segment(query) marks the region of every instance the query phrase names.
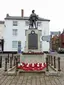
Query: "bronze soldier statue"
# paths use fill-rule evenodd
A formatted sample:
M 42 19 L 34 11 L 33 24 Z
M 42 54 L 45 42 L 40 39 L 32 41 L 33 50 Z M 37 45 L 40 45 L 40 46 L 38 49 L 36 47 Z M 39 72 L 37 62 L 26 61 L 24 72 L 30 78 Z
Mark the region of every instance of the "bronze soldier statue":
M 30 24 L 29 25 L 29 29 L 30 27 L 34 28 L 34 25 L 36 29 L 37 28 L 36 25 L 36 21 L 38 20 L 38 16 L 34 13 L 35 11 L 36 10 L 32 10 L 32 13 L 29 18 Z

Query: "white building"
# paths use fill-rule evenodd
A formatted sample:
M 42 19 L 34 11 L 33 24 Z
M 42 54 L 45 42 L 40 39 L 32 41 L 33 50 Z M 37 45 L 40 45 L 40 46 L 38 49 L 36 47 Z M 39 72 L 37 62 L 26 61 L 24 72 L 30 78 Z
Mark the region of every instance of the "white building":
M 21 50 L 24 51 L 26 38 L 25 33 L 25 29 L 26 31 L 29 27 L 29 22 L 28 21 L 29 17 L 25 17 L 24 15 L 24 11 L 22 9 L 21 14 L 21 16 L 11 16 L 8 14 L 6 15 L 5 22 L 4 37 L 3 35 L 4 39 L 4 51 L 17 51 L 18 49 L 18 41 L 21 41 Z M 42 18 L 39 18 L 38 22 L 37 20 L 38 25 L 38 29 L 41 30 L 42 30 L 42 36 L 40 37 L 49 35 L 49 22 L 50 20 Z M 42 41 L 42 51 L 48 51 L 49 49 L 49 42 L 45 41 Z
M 4 29 L 4 21 L 0 21 L 0 39 L 4 38 L 3 37 Z
M 4 47 L 4 41 L 3 37 L 4 29 L 4 21 L 0 21 L 0 51 L 3 51 Z

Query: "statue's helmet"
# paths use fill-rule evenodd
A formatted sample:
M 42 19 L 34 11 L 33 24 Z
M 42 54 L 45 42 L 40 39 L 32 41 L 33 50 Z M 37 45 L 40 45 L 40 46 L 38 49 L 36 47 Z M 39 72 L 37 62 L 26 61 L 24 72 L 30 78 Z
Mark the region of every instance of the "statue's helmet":
M 36 10 L 32 10 L 32 13 L 36 12 L 34 11 Z

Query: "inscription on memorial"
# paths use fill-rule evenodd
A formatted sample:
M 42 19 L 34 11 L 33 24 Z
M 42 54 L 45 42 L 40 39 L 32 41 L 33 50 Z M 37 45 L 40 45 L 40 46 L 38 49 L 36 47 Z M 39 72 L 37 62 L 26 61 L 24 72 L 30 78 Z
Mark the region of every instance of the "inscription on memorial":
M 38 35 L 34 32 L 36 31 L 31 31 L 31 32 L 28 36 L 28 49 L 38 49 Z

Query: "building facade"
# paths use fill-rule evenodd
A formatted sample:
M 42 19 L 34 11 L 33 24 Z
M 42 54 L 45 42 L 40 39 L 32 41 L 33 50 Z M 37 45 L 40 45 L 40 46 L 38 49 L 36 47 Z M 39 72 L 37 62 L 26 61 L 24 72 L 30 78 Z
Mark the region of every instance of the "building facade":
M 18 49 L 18 41 L 22 42 L 21 43 L 21 50 L 24 51 L 25 49 L 25 40 L 26 42 L 25 29 L 26 31 L 29 27 L 29 17 L 26 17 L 22 14 L 24 13 L 22 10 L 21 15 L 22 16 L 11 16 L 8 14 L 6 15 L 5 20 L 5 25 L 3 39 L 4 37 L 4 51 L 17 51 Z M 49 49 L 49 42 L 45 41 L 42 41 L 42 37 L 43 36 L 45 36 L 49 35 L 49 22 L 50 20 L 42 18 L 39 18 L 38 22 L 37 20 L 38 29 L 41 30 L 42 30 L 42 35 L 41 37 L 40 35 L 40 38 L 42 42 L 42 51 L 48 51 Z
M 4 49 L 4 41 L 3 37 L 4 31 L 4 21 L 0 21 L 0 51 L 3 51 Z

